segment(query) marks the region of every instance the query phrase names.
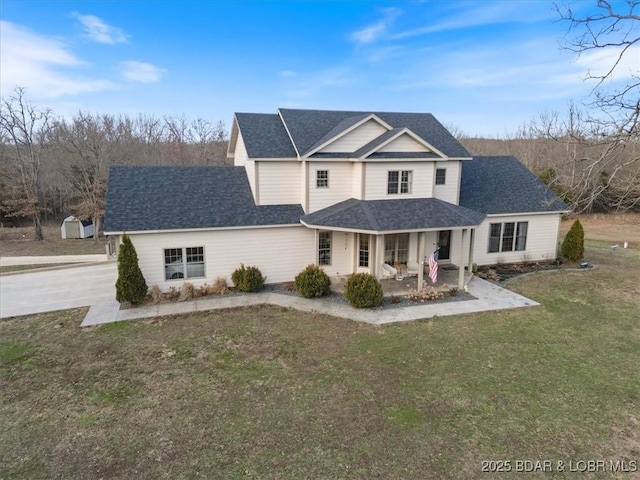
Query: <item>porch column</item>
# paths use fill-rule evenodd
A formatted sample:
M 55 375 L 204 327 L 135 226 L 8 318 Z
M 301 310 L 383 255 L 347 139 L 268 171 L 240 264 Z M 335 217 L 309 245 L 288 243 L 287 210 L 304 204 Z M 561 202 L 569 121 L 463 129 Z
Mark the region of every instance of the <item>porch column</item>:
M 459 265 L 458 291 L 464 289 L 465 261 L 466 255 L 468 251 L 467 240 L 467 229 L 462 229 L 461 232 L 460 255 L 461 255 Z
M 426 232 L 418 232 L 418 247 L 417 251 L 418 259 L 418 272 L 417 289 L 421 290 L 423 285 L 424 279 L 424 262 L 426 239 Z
M 384 260 L 384 235 L 375 235 L 376 243 L 376 248 L 374 262 L 373 267 L 374 269 L 373 274 L 377 279 L 381 279 L 381 274 L 382 264 Z
M 475 229 L 471 228 L 473 229 L 470 229 L 469 244 L 469 250 L 468 269 L 469 273 L 472 273 L 473 261 L 473 255 L 475 239 Z

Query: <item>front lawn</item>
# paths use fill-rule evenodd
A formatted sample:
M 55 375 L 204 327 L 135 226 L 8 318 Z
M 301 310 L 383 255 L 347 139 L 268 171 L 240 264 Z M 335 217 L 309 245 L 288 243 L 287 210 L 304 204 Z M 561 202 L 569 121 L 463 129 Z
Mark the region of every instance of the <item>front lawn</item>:
M 540 307 L 445 318 L 379 327 L 320 315 L 270 307 L 245 308 L 80 329 L 84 311 L 76 310 L 16 318 L 0 323 L 0 478 L 276 478 L 381 478 L 511 478 L 517 474 L 482 474 L 483 460 L 545 460 L 560 461 L 640 459 L 640 293 L 637 281 L 640 259 L 637 251 L 588 248 L 586 259 L 598 265 L 596 270 L 547 272 L 523 277 L 509 287 L 544 304 Z M 602 474 L 565 473 L 567 478 L 602 478 Z

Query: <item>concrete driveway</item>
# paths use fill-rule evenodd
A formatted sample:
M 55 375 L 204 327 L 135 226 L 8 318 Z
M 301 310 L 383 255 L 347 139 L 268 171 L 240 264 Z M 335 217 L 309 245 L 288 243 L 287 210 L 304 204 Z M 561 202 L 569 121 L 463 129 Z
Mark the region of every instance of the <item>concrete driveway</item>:
M 115 261 L 93 265 L 86 265 L 46 271 L 0 276 L 0 318 L 94 305 L 111 304 L 115 302 L 115 284 L 117 276 L 117 264 Z

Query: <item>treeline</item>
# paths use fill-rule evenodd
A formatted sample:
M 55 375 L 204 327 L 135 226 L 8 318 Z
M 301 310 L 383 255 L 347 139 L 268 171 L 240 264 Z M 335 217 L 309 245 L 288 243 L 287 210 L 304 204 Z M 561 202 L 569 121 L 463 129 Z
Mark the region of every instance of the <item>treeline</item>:
M 474 155 L 512 155 L 518 158 L 556 193 L 567 202 L 576 213 L 640 211 L 640 139 L 636 117 L 626 124 L 597 121 L 581 112 L 571 103 L 566 114 L 547 113 L 519 128 L 514 135 L 503 138 L 479 138 L 460 135 L 460 142 Z
M 212 123 L 204 119 L 190 120 L 184 118 L 166 117 L 160 118 L 142 115 L 134 118 L 124 115 L 95 114 L 79 112 L 70 119 L 57 118 L 51 110 L 41 108 L 29 102 L 23 89 L 17 89 L 14 94 L 2 100 L 0 107 L 0 222 L 5 225 L 34 223 L 36 238 L 42 238 L 42 221 L 60 219 L 71 213 L 81 219 L 92 219 L 99 230 L 105 207 L 108 170 L 111 165 L 220 165 L 228 163 L 226 156 L 228 140 L 224 122 Z

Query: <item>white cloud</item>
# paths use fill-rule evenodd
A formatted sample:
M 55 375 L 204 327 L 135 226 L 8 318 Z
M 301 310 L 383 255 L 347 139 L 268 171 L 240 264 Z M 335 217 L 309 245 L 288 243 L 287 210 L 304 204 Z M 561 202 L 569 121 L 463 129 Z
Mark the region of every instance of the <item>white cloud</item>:
M 155 65 L 148 63 L 136 61 L 128 61 L 124 62 L 121 62 L 122 71 L 122 75 L 126 80 L 135 82 L 146 83 L 154 83 L 160 81 L 161 78 L 165 70 Z
M 107 24 L 100 18 L 94 15 L 83 15 L 76 12 L 73 15 L 79 20 L 83 27 L 85 34 L 94 41 L 99 43 L 113 45 L 111 44 L 128 43 L 128 37 L 122 29 Z
M 40 35 L 12 22 L 0 21 L 0 91 L 2 95 L 6 95 L 18 86 L 26 88 L 31 96 L 43 98 L 55 98 L 60 96 L 107 90 L 115 88 L 114 83 L 101 79 L 84 77 L 77 74 L 77 69 L 86 67 L 86 63 L 76 57 L 62 41 Z
M 552 9 L 541 13 L 533 1 L 530 6 L 526 2 L 512 2 L 484 3 L 480 2 L 476 4 L 463 2 L 459 12 L 422 27 L 410 29 L 394 34 L 391 38 L 397 40 L 445 31 L 465 29 L 478 26 L 505 23 L 525 23 L 534 22 L 553 17 Z M 475 6 L 469 9 L 469 5 Z
M 278 73 L 282 77 L 293 77 L 297 75 L 296 72 L 289 70 L 284 70 Z
M 399 16 L 402 14 L 402 10 L 395 8 L 386 8 L 381 10 L 383 18 L 371 25 L 351 33 L 350 39 L 354 41 L 359 45 L 371 43 L 377 40 L 386 33 L 389 27 L 394 21 Z

